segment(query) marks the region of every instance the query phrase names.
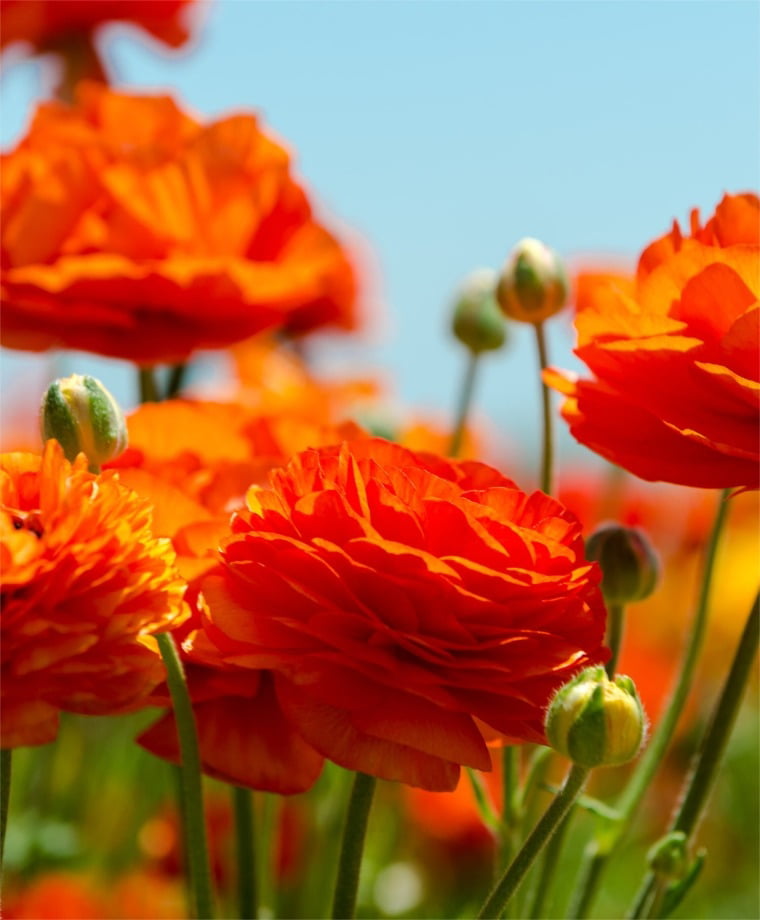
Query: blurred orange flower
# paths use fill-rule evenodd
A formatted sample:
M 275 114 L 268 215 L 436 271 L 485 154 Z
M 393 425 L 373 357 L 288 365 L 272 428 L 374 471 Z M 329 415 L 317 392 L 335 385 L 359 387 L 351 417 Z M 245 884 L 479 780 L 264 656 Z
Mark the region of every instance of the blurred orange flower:
M 133 871 L 113 880 L 98 879 L 92 876 L 59 871 L 44 873 L 21 885 L 4 885 L 3 917 L 7 920 L 183 920 L 187 915 L 185 906 L 186 896 L 184 887 L 179 881 L 146 871 Z
M 110 22 L 122 22 L 135 24 L 170 47 L 180 47 L 187 39 L 189 35 L 182 16 L 194 0 L 98 0 L 92 3 L 79 0 L 0 0 L 0 14 L 2 18 L 1 49 L 15 42 L 27 42 L 40 52 L 53 50 L 72 34 L 91 33 L 99 27 Z
M 30 454 L 5 454 L 0 457 L 0 559 L 2 563 L 2 747 L 43 744 L 56 738 L 59 710 L 99 714 L 128 711 L 140 705 L 165 674 L 152 635 L 179 623 L 185 614 L 183 595 L 185 586 L 174 570 L 175 556 L 167 540 L 156 540 L 150 528 L 150 506 L 121 484 L 113 472 L 97 477 L 87 472 L 87 460 L 82 454 L 73 465 L 66 461 L 57 442 L 48 441 L 42 457 Z
M 578 441 L 642 478 L 702 487 L 757 487 L 760 481 L 760 348 L 758 295 L 760 291 L 760 199 L 749 194 L 725 197 L 703 228 L 693 213 L 691 237 L 684 239 L 676 223 L 671 233 L 649 246 L 642 254 L 633 291 L 617 280 L 600 278 L 596 291 L 587 290 L 576 319 L 578 346 L 575 351 L 595 376 L 590 380 L 577 380 L 551 369 L 545 380 L 568 397 L 561 411 Z
M 2 251 L 3 345 L 35 351 L 56 347 L 77 348 L 147 364 L 184 360 L 194 349 L 225 346 L 271 326 L 301 333 L 325 325 L 354 327 L 355 276 L 347 256 L 334 237 L 314 219 L 305 191 L 291 178 L 288 152 L 264 134 L 253 115 L 234 115 L 204 126 L 182 112 L 170 97 L 126 95 L 90 82 L 80 85 L 76 107 L 53 103 L 41 105 L 24 140 L 2 160 Z
M 599 569 L 585 560 L 579 523 L 555 501 L 540 493 L 527 496 L 498 472 L 479 463 L 450 461 L 412 452 L 385 440 L 367 438 L 303 452 L 272 474 L 270 487 L 249 490 L 248 509 L 233 518 L 232 533 L 223 545 L 224 573 L 207 577 L 201 589 L 209 609 L 203 632 L 227 666 L 275 669 L 274 685 L 280 705 L 307 741 L 328 758 L 349 768 L 431 789 L 454 789 L 461 763 L 488 770 L 492 764 L 484 738 L 543 741 L 543 710 L 552 691 L 585 664 L 603 660 L 604 611 L 597 585 Z

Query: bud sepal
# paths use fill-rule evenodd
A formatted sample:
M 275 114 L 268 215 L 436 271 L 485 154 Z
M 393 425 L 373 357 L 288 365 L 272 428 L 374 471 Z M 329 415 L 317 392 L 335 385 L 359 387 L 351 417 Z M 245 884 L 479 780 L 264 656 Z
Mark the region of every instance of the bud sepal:
M 496 292 L 497 299 L 503 313 L 511 319 L 537 325 L 559 312 L 566 304 L 569 292 L 569 281 L 562 261 L 556 252 L 537 239 L 524 238 L 512 250 L 502 270 Z
M 40 427 L 43 440 L 55 439 L 60 443 L 67 459 L 73 462 L 81 452 L 87 456 L 91 470 L 98 471 L 102 464 L 119 455 L 127 447 L 127 431 L 123 413 L 111 393 L 96 378 L 86 375 L 74 374 L 66 378 L 61 378 L 51 383 L 43 398 L 40 413 Z
M 588 559 L 599 563 L 603 576 L 600 586 L 606 601 L 613 604 L 626 604 L 646 599 L 656 587 L 659 577 L 659 559 L 648 538 L 642 531 L 614 523 L 603 524 L 591 534 L 586 542 L 585 553 Z
M 550 746 L 577 764 L 587 768 L 622 765 L 636 757 L 641 748 L 645 734 L 646 720 L 633 680 L 623 674 L 610 681 L 602 665 L 586 669 L 558 690 L 548 708 L 545 726 Z
M 477 269 L 468 276 L 460 290 L 454 305 L 452 321 L 452 328 L 455 335 L 470 351 L 476 354 L 501 348 L 506 340 L 506 326 L 504 317 L 495 298 L 497 279 L 496 273 L 490 269 Z

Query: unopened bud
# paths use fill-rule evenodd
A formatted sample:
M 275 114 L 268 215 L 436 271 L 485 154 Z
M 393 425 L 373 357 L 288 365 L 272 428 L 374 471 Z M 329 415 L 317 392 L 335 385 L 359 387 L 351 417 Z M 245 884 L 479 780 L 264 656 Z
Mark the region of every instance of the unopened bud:
M 127 433 L 125 421 L 120 408 L 111 394 L 97 379 L 86 375 L 73 374 L 69 377 L 54 381 L 49 387 L 43 399 L 40 412 L 41 432 L 44 441 L 53 438 L 60 443 L 68 460 L 73 461 L 80 452 L 87 456 L 91 470 L 97 471 L 102 464 L 120 454 L 127 447 Z
M 606 601 L 618 604 L 625 604 L 646 599 L 653 591 L 659 578 L 659 560 L 644 532 L 616 524 L 605 524 L 596 529 L 586 541 L 585 553 L 588 559 L 599 563 L 603 574 L 601 589 Z
M 550 745 L 578 765 L 589 768 L 600 766 L 618 766 L 631 760 L 639 753 L 644 737 L 646 720 L 633 680 L 620 674 L 610 681 L 603 666 L 596 666 L 586 669 L 558 690 L 549 706 L 546 719 L 546 733 Z
M 455 305 L 452 326 L 457 338 L 474 353 L 498 349 L 504 344 L 506 337 L 505 321 L 495 298 L 497 278 L 496 273 L 490 269 L 480 269 L 473 272 L 466 280 L 460 291 Z
M 517 321 L 538 324 L 560 311 L 568 301 L 569 283 L 562 261 L 557 253 L 540 241 L 532 238 L 525 238 L 518 243 L 506 261 L 498 283 L 496 296 L 501 309 L 505 315 Z

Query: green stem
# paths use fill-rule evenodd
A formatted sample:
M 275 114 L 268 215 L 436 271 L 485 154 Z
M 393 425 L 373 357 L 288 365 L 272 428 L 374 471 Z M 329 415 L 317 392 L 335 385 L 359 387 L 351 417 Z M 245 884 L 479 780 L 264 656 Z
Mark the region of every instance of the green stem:
M 332 917 L 336 920 L 349 920 L 354 917 L 363 849 L 369 814 L 376 785 L 375 777 L 356 772 L 345 822 L 333 906 Z
M 543 435 L 540 489 L 547 494 L 551 494 L 553 483 L 553 427 L 551 409 L 551 391 L 541 378 L 542 411 L 543 417 Z M 540 368 L 542 373 L 548 365 L 547 349 L 544 326 L 544 322 L 535 324 L 535 329 Z
M 534 920 L 545 916 L 544 908 L 556 874 L 559 863 L 559 858 L 567 830 L 571 821 L 574 809 L 570 808 L 547 845 L 545 851 L 543 861 L 532 904 L 528 916 Z
M 680 805 L 671 823 L 669 831 L 682 831 L 688 840 L 693 834 L 701 818 L 719 771 L 719 767 L 735 722 L 749 677 L 760 637 L 760 594 L 758 594 L 752 606 L 718 703 L 693 763 L 692 769 L 684 784 L 684 793 L 680 800 Z M 658 883 L 655 876 L 650 874 L 651 884 L 657 889 L 647 917 L 659 916 L 658 907 L 662 904 L 665 882 Z
M 167 681 L 173 707 L 180 749 L 183 797 L 183 809 L 186 819 L 184 830 L 185 857 L 193 896 L 195 915 L 200 920 L 213 917 L 213 902 L 204 813 L 201 766 L 194 713 L 188 692 L 182 663 L 172 636 L 168 633 L 160 633 L 156 637 L 167 674 Z
M 3 857 L 9 807 L 12 765 L 12 748 L 5 748 L 0 751 L 0 876 L 2 873 Z
M 508 745 L 502 748 L 502 816 L 499 832 L 499 846 L 498 859 L 495 866 L 497 879 L 505 867 L 509 865 L 515 853 L 520 809 L 519 802 L 519 778 L 518 749 L 513 745 Z
M 623 604 L 610 602 L 607 606 L 608 617 L 607 624 L 607 643 L 611 651 L 611 655 L 605 667 L 608 678 L 612 680 L 615 675 L 620 654 L 624 629 L 625 615 L 625 608 Z
M 568 774 L 563 786 L 541 818 L 517 855 L 489 896 L 479 914 L 478 918 L 498 918 L 517 889 L 536 858 L 556 830 L 586 781 L 590 770 L 574 764 Z
M 235 826 L 239 917 L 243 920 L 249 920 L 258 916 L 258 903 L 256 883 L 254 813 L 252 795 L 249 789 L 236 786 L 231 786 L 235 819 Z
M 154 368 L 150 367 L 139 367 L 138 371 L 139 393 L 140 403 L 155 402 L 159 401 L 158 387 L 156 382 Z
M 184 383 L 188 367 L 187 363 L 179 363 L 171 367 L 167 384 L 165 399 L 171 399 L 178 396 Z
M 692 626 L 684 653 L 680 671 L 666 709 L 615 808 L 621 817 L 617 823 L 603 822 L 595 838 L 587 848 L 581 874 L 581 880 L 571 904 L 569 915 L 577 920 L 587 917 L 597 892 L 609 859 L 630 826 L 641 802 L 665 755 L 692 685 L 696 664 L 703 644 L 708 618 L 709 602 L 719 541 L 727 516 L 729 490 L 723 490 L 705 553 L 701 584 Z
M 452 434 L 448 452 L 450 457 L 457 457 L 461 449 L 467 419 L 472 401 L 479 359 L 479 353 L 470 351 L 468 357 L 468 361 L 461 390 Z

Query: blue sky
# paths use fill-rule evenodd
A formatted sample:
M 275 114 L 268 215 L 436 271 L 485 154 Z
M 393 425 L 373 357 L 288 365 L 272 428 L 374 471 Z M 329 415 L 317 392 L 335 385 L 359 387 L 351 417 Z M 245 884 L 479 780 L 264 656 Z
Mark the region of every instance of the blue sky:
M 249 108 L 294 149 L 297 169 L 327 216 L 360 238 L 373 264 L 368 304 L 386 319 L 373 322 L 372 334 L 354 343 L 322 343 L 317 356 L 327 369 L 376 366 L 393 381 L 399 402 L 446 413 L 452 408 L 464 358 L 447 333 L 447 312 L 454 287 L 476 265 L 498 266 L 520 236 L 539 236 L 570 259 L 600 252 L 632 260 L 643 245 L 697 205 L 707 212 L 725 192 L 757 188 L 760 183 L 760 5 L 754 2 L 442 2 L 435 0 L 392 2 L 251 2 L 218 0 L 208 7 L 196 44 L 187 55 L 169 55 L 133 30 L 114 28 L 104 36 L 104 48 L 122 86 L 169 90 L 192 109 L 208 117 Z M 529 330 L 518 329 L 510 349 L 484 366 L 478 403 L 494 424 L 529 442 L 537 405 Z M 44 83 L 38 66 L 13 62 L 3 68 L 3 120 L 0 134 L 5 148 L 17 138 Z M 573 367 L 568 323 L 557 319 L 550 333 L 555 362 Z M 6 372 L 29 358 L 4 354 Z M 125 368 L 108 368 L 123 389 Z

